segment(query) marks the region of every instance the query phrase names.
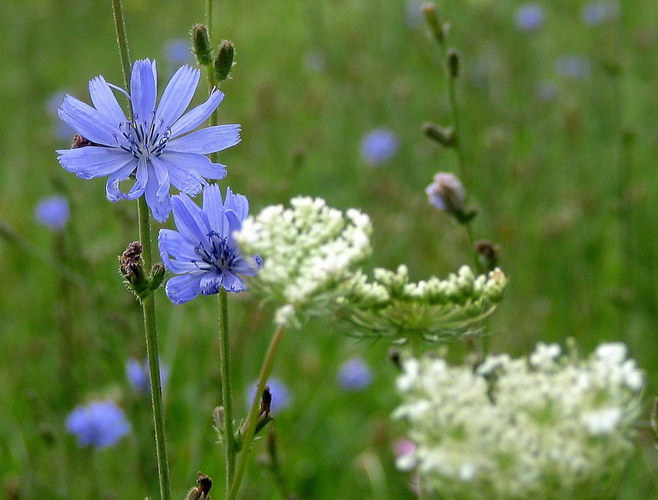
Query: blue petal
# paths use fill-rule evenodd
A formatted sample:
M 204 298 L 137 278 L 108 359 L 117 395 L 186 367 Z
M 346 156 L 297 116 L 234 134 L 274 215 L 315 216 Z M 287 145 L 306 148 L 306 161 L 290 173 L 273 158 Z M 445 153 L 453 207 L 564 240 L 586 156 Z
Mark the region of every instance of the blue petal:
M 171 128 L 172 139 L 173 138 L 193 130 L 204 122 L 214 111 L 219 105 L 223 98 L 224 94 L 220 91 L 214 91 L 209 97 L 206 102 L 194 108 L 180 118 Z
M 116 144 L 115 135 L 119 133 L 118 128 L 118 124 L 107 123 L 101 113 L 92 107 L 81 101 L 67 94 L 57 113 L 63 121 L 73 128 L 76 132 L 94 143 L 111 146 Z
M 109 85 L 102 76 L 98 76 L 90 81 L 89 86 L 89 91 L 92 102 L 97 110 L 102 116 L 104 121 L 108 123 L 116 124 L 116 126 L 121 123 L 127 121 L 124 113 Z
M 138 161 L 138 165 L 136 171 L 135 178 L 135 182 L 131 188 L 125 196 L 129 199 L 134 199 L 144 193 L 145 189 L 150 177 L 149 172 L 148 163 L 146 159 L 140 158 Z
M 131 172 L 137 165 L 137 160 L 131 155 L 120 149 L 114 148 L 90 146 L 80 148 L 65 150 L 57 150 L 59 163 L 68 171 L 74 173 L 79 177 L 86 179 L 94 178 L 109 175 L 125 167 L 130 164 L 132 165 Z
M 160 193 L 160 187 L 158 180 L 155 175 L 150 175 L 144 193 L 147 204 L 151 210 L 155 219 L 159 222 L 163 222 L 166 221 L 171 211 L 170 197 L 168 191 L 164 194 Z
M 208 163 L 209 161 L 206 156 L 200 155 L 194 156 L 182 153 L 178 154 L 165 154 L 158 157 L 158 160 L 168 172 L 171 183 L 179 190 L 193 197 L 200 192 L 203 186 L 207 185 L 206 180 L 196 171 L 197 161 L 197 157 Z
M 221 125 L 204 128 L 187 135 L 171 141 L 167 142 L 167 149 L 178 152 L 207 154 L 220 151 L 228 148 L 240 142 L 240 125 L 234 124 L 229 125 Z
M 193 273 L 191 274 L 186 274 L 174 277 L 169 280 L 166 285 L 165 290 L 167 297 L 175 304 L 180 304 L 192 300 L 201 293 L 200 282 L 204 273 Z
M 211 228 L 220 235 L 225 237 L 228 233 L 224 232 L 228 229 L 228 225 L 224 216 L 224 208 L 221 193 L 217 184 L 211 184 L 204 188 L 203 193 L 203 210 L 207 217 Z
M 173 75 L 166 87 L 159 103 L 155 118 L 159 121 L 161 119 L 165 128 L 170 127 L 175 121 L 179 119 L 192 100 L 200 78 L 200 71 L 187 66 L 183 66 Z
M 232 271 L 235 275 L 240 274 L 246 276 L 254 276 L 258 273 L 257 266 L 256 262 L 251 258 L 247 258 L 241 255 L 233 262 Z
M 249 204 L 248 200 L 245 196 L 238 194 L 233 194 L 229 187 L 227 189 L 226 196 L 224 206 L 226 210 L 234 211 L 240 221 L 242 221 L 247 218 L 249 210 Z
M 246 285 L 239 277 L 232 273 L 225 270 L 222 274 L 222 284 L 225 289 L 230 292 L 238 292 L 243 291 L 247 289 Z
M 130 85 L 130 93 L 132 106 L 134 117 L 143 120 L 150 120 L 155 107 L 157 92 L 157 80 L 156 63 L 147 59 L 136 61 L 133 66 Z
M 161 258 L 167 269 L 174 273 L 179 274 L 193 272 L 199 270 L 194 261 L 199 259 L 198 255 L 194 252 L 194 245 L 197 243 L 192 243 L 180 233 L 176 231 L 168 229 L 161 229 L 158 238 L 158 247 Z
M 135 199 L 143 193 L 134 193 L 129 197 L 119 189 L 119 184 L 127 179 L 134 170 L 132 162 L 121 169 L 118 170 L 108 177 L 106 184 L 106 195 L 108 199 L 113 202 L 123 199 Z
M 226 175 L 226 166 L 211 162 L 208 157 L 201 154 L 193 153 L 181 153 L 170 151 L 167 148 L 160 157 L 160 159 L 167 162 L 170 173 L 172 167 L 186 171 L 194 170 L 202 177 L 209 179 L 223 179 Z M 172 183 L 174 182 L 172 174 Z
M 209 272 L 204 274 L 200 282 L 201 293 L 204 295 L 210 295 L 218 293 L 219 289 L 222 284 L 222 279 L 221 275 L 214 273 Z
M 200 208 L 195 204 L 184 194 L 180 194 L 172 197 L 172 207 L 174 214 L 174 221 L 177 228 L 185 237 L 191 241 L 195 241 L 207 245 L 207 240 L 208 228 Z

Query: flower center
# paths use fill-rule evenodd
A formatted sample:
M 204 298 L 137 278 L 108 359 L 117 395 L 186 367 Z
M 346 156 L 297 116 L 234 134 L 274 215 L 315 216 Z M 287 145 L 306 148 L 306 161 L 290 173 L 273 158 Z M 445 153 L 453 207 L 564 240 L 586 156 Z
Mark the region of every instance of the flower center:
M 210 245 L 210 252 L 201 244 L 195 247 L 195 253 L 201 257 L 203 263 L 200 262 L 197 264 L 200 269 L 209 270 L 213 268 L 219 272 L 232 268 L 236 257 L 235 251 L 228 245 L 226 237 L 223 237 L 215 231 L 210 231 L 208 238 Z
M 159 156 L 165 148 L 171 134 L 170 128 L 164 128 L 162 119 L 156 121 L 154 111 L 150 120 L 144 120 L 137 116 L 129 122 L 124 122 L 119 125 L 122 135 L 127 141 L 129 145 L 120 145 L 122 149 L 130 153 L 137 159 L 142 158 L 148 159 L 151 156 Z

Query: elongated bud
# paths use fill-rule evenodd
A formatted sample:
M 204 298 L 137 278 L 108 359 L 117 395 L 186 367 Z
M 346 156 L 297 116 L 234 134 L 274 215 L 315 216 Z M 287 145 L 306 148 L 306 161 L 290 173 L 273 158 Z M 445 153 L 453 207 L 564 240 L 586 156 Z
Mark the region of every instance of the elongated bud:
M 200 65 L 206 66 L 212 63 L 212 56 L 210 43 L 207 28 L 205 25 L 200 24 L 196 24 L 191 31 L 193 50 L 197 60 Z
M 442 146 L 447 147 L 451 147 L 455 146 L 456 142 L 455 132 L 453 127 L 442 127 L 434 123 L 426 122 L 422 127 L 424 134 Z
M 461 55 L 456 49 L 452 48 L 448 51 L 447 57 L 449 73 L 452 78 L 455 79 L 459 76 Z
M 435 3 L 427 2 L 422 7 L 422 11 L 431 33 L 434 38 L 442 45 L 444 41 L 444 29 L 439 19 Z
M 234 54 L 235 52 L 233 43 L 228 40 L 223 40 L 219 47 L 218 54 L 214 62 L 214 72 L 215 80 L 218 82 L 228 79 L 233 66 Z
M 157 263 L 152 266 L 149 282 L 149 288 L 151 291 L 155 290 L 160 287 L 164 279 L 166 272 L 165 266 L 161 263 Z
M 213 418 L 215 425 L 217 431 L 222 434 L 224 433 L 225 417 L 225 412 L 223 406 L 219 406 L 214 409 L 213 414 Z

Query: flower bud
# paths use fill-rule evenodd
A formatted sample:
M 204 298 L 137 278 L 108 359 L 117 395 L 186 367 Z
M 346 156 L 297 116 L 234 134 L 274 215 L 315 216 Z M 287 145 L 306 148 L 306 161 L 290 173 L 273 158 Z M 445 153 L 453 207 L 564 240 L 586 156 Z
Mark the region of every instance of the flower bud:
M 125 251 L 119 256 L 120 264 L 120 272 L 125 278 L 124 282 L 131 291 L 139 298 L 143 298 L 150 293 L 149 282 L 144 269 L 144 263 L 142 259 L 142 245 L 138 240 L 129 244 Z
M 191 31 L 193 51 L 199 64 L 206 66 L 212 63 L 212 58 L 211 49 L 207 27 L 201 24 L 196 24 Z
M 450 48 L 447 54 L 447 59 L 449 72 L 451 77 L 455 80 L 459 75 L 461 54 L 455 48 Z
M 434 38 L 441 44 L 443 43 L 444 39 L 444 29 L 440 22 L 435 3 L 427 2 L 422 7 L 422 11 L 431 33 Z
M 199 486 L 192 488 L 188 493 L 185 500 L 204 500 L 210 498 L 209 493 L 212 486 L 212 479 L 208 476 L 201 472 L 197 472 L 198 477 L 197 482 Z
M 218 82 L 228 79 L 232 68 L 235 50 L 232 42 L 227 40 L 223 40 L 220 45 L 218 50 L 218 54 L 214 61 L 214 76 L 216 81 Z
M 447 147 L 453 147 L 456 143 L 456 139 L 455 132 L 453 127 L 442 127 L 431 122 L 427 122 L 421 127 L 424 134 L 442 146 Z
M 454 174 L 441 172 L 434 175 L 434 182 L 425 189 L 430 204 L 453 215 L 464 214 L 465 192 L 460 181 Z
M 491 271 L 497 267 L 499 258 L 499 247 L 493 243 L 487 240 L 480 240 L 475 243 L 474 248 L 478 256 L 479 261 L 485 271 Z
M 164 279 L 166 273 L 166 269 L 164 265 L 160 262 L 153 265 L 151 271 L 149 283 L 149 290 L 155 290 L 160 287 Z

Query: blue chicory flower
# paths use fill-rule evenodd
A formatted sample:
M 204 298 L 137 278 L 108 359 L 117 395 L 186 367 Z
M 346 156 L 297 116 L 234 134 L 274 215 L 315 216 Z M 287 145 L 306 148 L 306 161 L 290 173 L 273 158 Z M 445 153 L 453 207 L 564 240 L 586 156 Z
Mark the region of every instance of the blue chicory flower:
M 275 414 L 282 411 L 290 405 L 291 398 L 287 386 L 276 378 L 272 378 L 267 381 L 266 385 L 269 389 L 272 396 L 272 399 L 270 408 L 271 412 Z M 251 407 L 256 390 L 256 381 L 249 388 L 247 400 L 247 405 Z
M 205 179 L 221 179 L 226 175 L 225 166 L 210 161 L 205 155 L 223 150 L 240 142 L 240 125 L 218 125 L 191 132 L 204 122 L 216 109 L 223 98 L 223 93 L 215 89 L 204 103 L 183 114 L 193 98 L 200 76 L 200 71 L 184 65 L 171 77 L 157 106 L 157 80 L 156 63 L 147 59 L 135 62 L 132 72 L 129 94 L 98 76 L 89 82 L 89 92 L 94 108 L 67 94 L 59 112 L 60 117 L 87 141 L 83 147 L 57 151 L 60 163 L 67 170 L 84 179 L 107 176 L 106 191 L 108 200 L 133 199 L 145 195 L 147 203 L 156 219 L 161 222 L 166 220 L 171 210 L 170 199 L 170 185 L 191 196 L 198 194 L 207 183 Z M 134 117 L 128 121 L 113 92 L 113 88 L 122 92 L 129 98 Z M 134 178 L 134 182 L 126 193 L 118 185 L 129 178 Z
M 137 394 L 150 394 L 150 389 L 149 376 L 150 378 L 148 359 L 141 362 L 133 358 L 131 358 L 126 361 L 126 373 L 128 381 Z M 160 363 L 160 377 L 161 385 L 164 389 L 168 380 L 169 370 L 167 366 Z
M 67 199 L 63 196 L 52 196 L 40 200 L 36 206 L 34 212 L 35 219 L 43 225 L 55 231 L 60 231 L 64 229 L 68 221 L 70 214 L 69 204 Z
M 126 419 L 123 411 L 113 401 L 93 401 L 89 405 L 76 407 L 68 416 L 66 422 L 66 427 L 69 432 L 77 437 L 79 446 L 83 447 L 92 446 L 102 448 L 114 445 L 125 435 L 130 431 L 130 425 Z
M 372 375 L 370 369 L 363 359 L 359 358 L 351 358 L 342 364 L 339 368 L 337 375 L 337 379 L 340 386 L 344 389 L 350 391 L 358 391 L 368 386 L 372 381 Z
M 586 25 L 593 26 L 601 24 L 615 17 L 618 11 L 619 6 L 617 2 L 613 1 L 594 1 L 586 4 L 582 7 L 581 14 L 581 19 Z
M 361 152 L 362 156 L 368 164 L 375 166 L 384 163 L 392 158 L 397 151 L 399 145 L 397 137 L 390 129 L 375 129 L 362 138 L 361 143 Z
M 588 77 L 591 72 L 591 65 L 589 60 L 586 56 L 572 55 L 566 55 L 566 56 L 559 57 L 555 64 L 556 72 L 561 76 L 574 79 L 582 79 Z
M 160 229 L 158 242 L 161 259 L 168 270 L 179 275 L 170 279 L 166 286 L 166 294 L 174 304 L 184 303 L 196 297 L 200 293 L 204 295 L 217 294 L 221 286 L 229 292 L 240 292 L 248 287 L 239 275 L 254 276 L 261 263 L 259 256 L 253 259 L 242 255 L 233 237 L 233 233 L 241 228 L 242 222 L 248 215 L 249 206 L 247 198 L 238 194 L 234 194 L 228 187 L 224 203 L 218 185 L 212 184 L 203 189 L 203 206 L 199 207 L 185 194 L 172 196 L 172 205 L 175 223 L 178 230 Z
M 540 6 L 536 4 L 525 4 L 516 10 L 516 23 L 518 28 L 524 31 L 531 32 L 540 29 L 544 23 L 544 9 Z

